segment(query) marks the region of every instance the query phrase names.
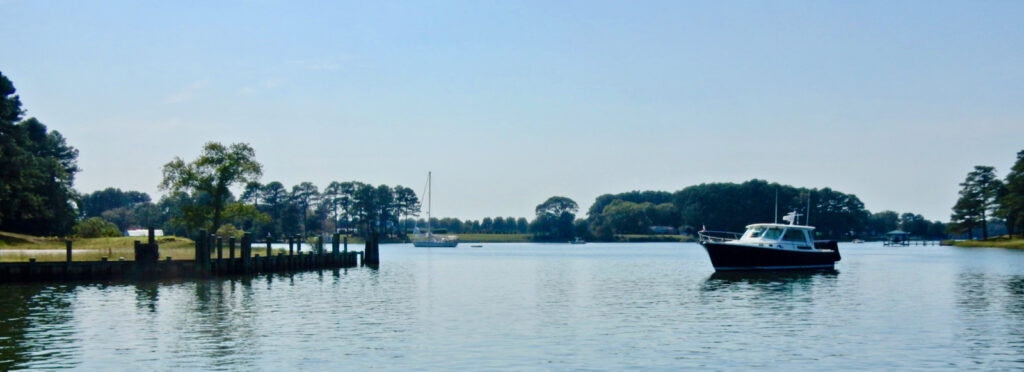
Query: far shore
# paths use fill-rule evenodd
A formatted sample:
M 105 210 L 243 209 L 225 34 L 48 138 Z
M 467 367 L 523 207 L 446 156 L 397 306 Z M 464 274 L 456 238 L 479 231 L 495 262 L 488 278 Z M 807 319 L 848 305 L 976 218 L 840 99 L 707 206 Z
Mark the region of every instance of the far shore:
M 66 261 L 65 240 L 56 238 L 41 238 L 5 233 L 7 239 L 0 239 L 0 262 L 24 262 L 34 258 L 40 262 Z M 114 238 L 72 239 L 72 259 L 78 261 L 98 261 L 104 258 L 111 260 L 134 260 L 134 243 L 139 237 L 112 237 Z M 161 258 L 169 257 L 174 260 L 189 260 L 194 258 L 195 244 L 191 239 L 173 236 L 157 237 Z M 941 244 L 960 247 L 1024 249 L 1024 238 L 1009 238 L 1002 236 L 983 240 L 946 240 Z M 534 242 L 532 234 L 458 234 L 461 243 L 468 244 L 495 243 L 525 243 Z M 617 237 L 616 242 L 693 242 L 692 238 L 678 235 L 623 235 Z M 400 244 L 408 241 L 384 239 L 383 244 Z M 348 237 L 349 244 L 362 244 L 361 239 L 354 237 Z
M 943 244 L 961 247 L 994 248 L 1024 249 L 1024 238 L 1009 238 L 1004 236 L 985 239 L 987 240 L 956 240 L 944 241 Z

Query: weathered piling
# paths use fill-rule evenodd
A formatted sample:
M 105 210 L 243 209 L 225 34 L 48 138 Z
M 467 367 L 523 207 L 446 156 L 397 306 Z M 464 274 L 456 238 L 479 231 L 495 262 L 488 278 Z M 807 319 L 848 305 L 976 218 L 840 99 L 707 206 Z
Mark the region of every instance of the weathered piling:
M 366 242 L 364 255 L 363 260 L 363 264 L 374 265 L 379 265 L 379 233 L 373 233 Z
M 244 273 L 247 274 L 252 273 L 253 271 L 252 261 L 250 256 L 252 255 L 251 239 L 251 235 L 249 233 L 245 233 L 242 237 L 241 242 L 241 263 Z

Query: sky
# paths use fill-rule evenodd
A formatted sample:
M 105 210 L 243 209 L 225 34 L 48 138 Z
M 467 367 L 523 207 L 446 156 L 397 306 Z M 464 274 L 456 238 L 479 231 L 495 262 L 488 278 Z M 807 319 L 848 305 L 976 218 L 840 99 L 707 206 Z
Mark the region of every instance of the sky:
M 0 0 L 0 71 L 14 83 L 26 113 L 59 132 L 79 151 L 75 188 L 83 194 L 112 187 L 160 196 L 161 167 L 177 157 L 192 162 L 207 142 L 249 143 L 263 167 L 262 183 L 277 181 L 288 187 L 310 181 L 322 189 L 335 180 L 408 187 L 423 195 L 428 172 L 433 173 L 432 216 L 476 220 L 486 217 L 535 217 L 535 207 L 554 195 L 577 201 L 581 218 L 598 195 L 650 190 L 674 192 L 696 184 L 760 180 L 798 187 L 825 188 L 857 196 L 870 212 L 912 213 L 947 222 L 962 182 L 975 165 L 994 166 L 1002 179 L 1024 145 L 1024 1 L 368 1 L 110 1 Z

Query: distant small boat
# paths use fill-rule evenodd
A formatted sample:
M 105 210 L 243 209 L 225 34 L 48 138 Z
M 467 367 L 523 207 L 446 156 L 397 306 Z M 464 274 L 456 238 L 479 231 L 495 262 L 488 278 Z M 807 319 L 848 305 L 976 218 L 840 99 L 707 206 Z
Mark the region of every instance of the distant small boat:
M 579 237 L 576 237 L 572 240 L 568 242 L 571 244 L 586 244 L 586 241 L 585 241 Z
M 478 245 L 470 245 L 470 247 L 475 248 L 480 248 L 484 246 L 482 245 L 476 244 Z
M 790 224 L 762 223 L 748 225 L 744 234 L 714 232 L 703 230 L 699 232 L 700 243 L 706 250 L 716 271 L 741 270 L 825 269 L 834 269 L 835 262 L 841 259 L 837 242 L 833 240 L 827 241 L 813 241 L 814 227 L 794 224 L 797 215 L 794 211 L 783 218 Z

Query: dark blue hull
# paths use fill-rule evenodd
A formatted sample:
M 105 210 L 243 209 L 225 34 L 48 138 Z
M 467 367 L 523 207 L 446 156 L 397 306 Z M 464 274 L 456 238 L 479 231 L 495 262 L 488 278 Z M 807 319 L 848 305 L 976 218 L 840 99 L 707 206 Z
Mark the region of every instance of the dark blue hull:
M 707 252 L 716 271 L 749 270 L 793 270 L 816 269 L 832 269 L 837 261 L 841 259 L 837 243 L 833 241 L 815 243 L 816 249 L 797 250 L 708 242 L 701 243 Z

